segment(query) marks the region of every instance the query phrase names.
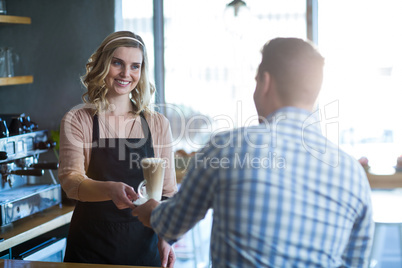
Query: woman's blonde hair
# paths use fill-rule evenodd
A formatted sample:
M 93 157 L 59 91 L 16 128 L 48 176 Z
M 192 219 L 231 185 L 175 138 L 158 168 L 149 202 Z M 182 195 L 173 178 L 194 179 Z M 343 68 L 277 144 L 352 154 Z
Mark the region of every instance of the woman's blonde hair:
M 89 103 L 95 105 L 96 109 L 95 114 L 109 109 L 109 104 L 106 98 L 108 90 L 105 81 L 106 76 L 108 75 L 113 55 L 116 49 L 120 47 L 132 47 L 139 48 L 142 52 L 143 56 L 143 60 L 141 64 L 141 76 L 135 89 L 131 93 L 131 99 L 135 107 L 135 113 L 138 114 L 142 111 L 147 113 L 151 112 L 150 105 L 151 98 L 155 91 L 155 86 L 149 81 L 148 66 L 148 60 L 145 46 L 141 37 L 129 31 L 119 31 L 113 33 L 106 37 L 96 51 L 90 57 L 86 66 L 86 74 L 80 78 L 87 90 L 87 92 L 83 94 L 82 98 L 85 103 Z

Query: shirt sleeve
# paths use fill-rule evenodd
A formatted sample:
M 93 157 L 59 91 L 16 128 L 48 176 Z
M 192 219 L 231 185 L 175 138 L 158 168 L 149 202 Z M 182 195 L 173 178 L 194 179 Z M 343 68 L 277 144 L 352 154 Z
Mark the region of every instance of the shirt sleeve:
M 344 262 L 344 267 L 369 267 L 370 261 L 370 257 L 373 239 L 374 227 L 371 198 L 370 195 L 371 192 L 370 187 L 368 184 L 368 180 L 364 178 L 360 181 L 365 182 L 361 187 L 362 191 L 362 196 L 363 208 L 361 211 L 360 217 L 358 217 L 354 225 L 350 235 L 349 242 L 346 248 L 342 257 Z
M 194 155 L 189 166 L 188 172 L 183 181 L 178 193 L 170 199 L 161 203 L 159 206 L 154 209 L 151 215 L 151 226 L 157 234 L 170 244 L 175 242 L 199 221 L 204 218 L 209 208 L 211 208 L 214 194 L 215 185 L 218 179 L 218 168 L 209 168 L 209 163 L 210 155 L 214 155 L 215 149 L 207 145 L 204 149 Z

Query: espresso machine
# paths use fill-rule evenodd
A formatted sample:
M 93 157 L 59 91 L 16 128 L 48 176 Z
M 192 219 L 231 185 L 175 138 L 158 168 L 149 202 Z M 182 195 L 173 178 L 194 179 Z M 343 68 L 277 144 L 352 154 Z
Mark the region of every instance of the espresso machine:
M 58 169 L 58 162 L 41 162 L 39 159 L 42 154 L 51 152 L 56 144 L 49 137 L 47 130 L 39 130 L 37 124 L 30 120 L 30 117 L 24 114 L 0 114 L 0 172 L 1 176 L 0 193 L 0 226 L 4 226 L 23 218 L 44 210 L 53 206 L 61 204 L 62 197 L 60 184 L 54 176 L 53 171 Z

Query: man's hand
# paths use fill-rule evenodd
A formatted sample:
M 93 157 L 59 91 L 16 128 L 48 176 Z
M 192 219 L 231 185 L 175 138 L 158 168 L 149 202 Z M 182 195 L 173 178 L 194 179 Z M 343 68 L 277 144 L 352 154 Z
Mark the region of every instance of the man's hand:
M 150 221 L 151 214 L 154 208 L 158 206 L 160 203 L 152 198 L 145 203 L 144 204 L 137 207 L 132 210 L 132 215 L 134 216 L 138 216 L 138 218 L 143 224 L 143 225 L 148 227 L 151 228 Z
M 161 260 L 162 267 L 174 267 L 174 265 L 176 258 L 175 253 L 172 246 L 171 246 L 165 241 L 160 237 L 159 236 L 158 247 Z

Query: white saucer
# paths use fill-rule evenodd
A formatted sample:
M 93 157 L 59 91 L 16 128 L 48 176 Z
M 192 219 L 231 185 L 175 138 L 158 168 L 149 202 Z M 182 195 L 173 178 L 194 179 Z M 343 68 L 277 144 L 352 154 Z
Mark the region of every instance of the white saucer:
M 134 205 L 139 206 L 147 202 L 149 200 L 146 198 L 141 198 L 140 196 L 140 198 L 134 201 L 133 202 Z

